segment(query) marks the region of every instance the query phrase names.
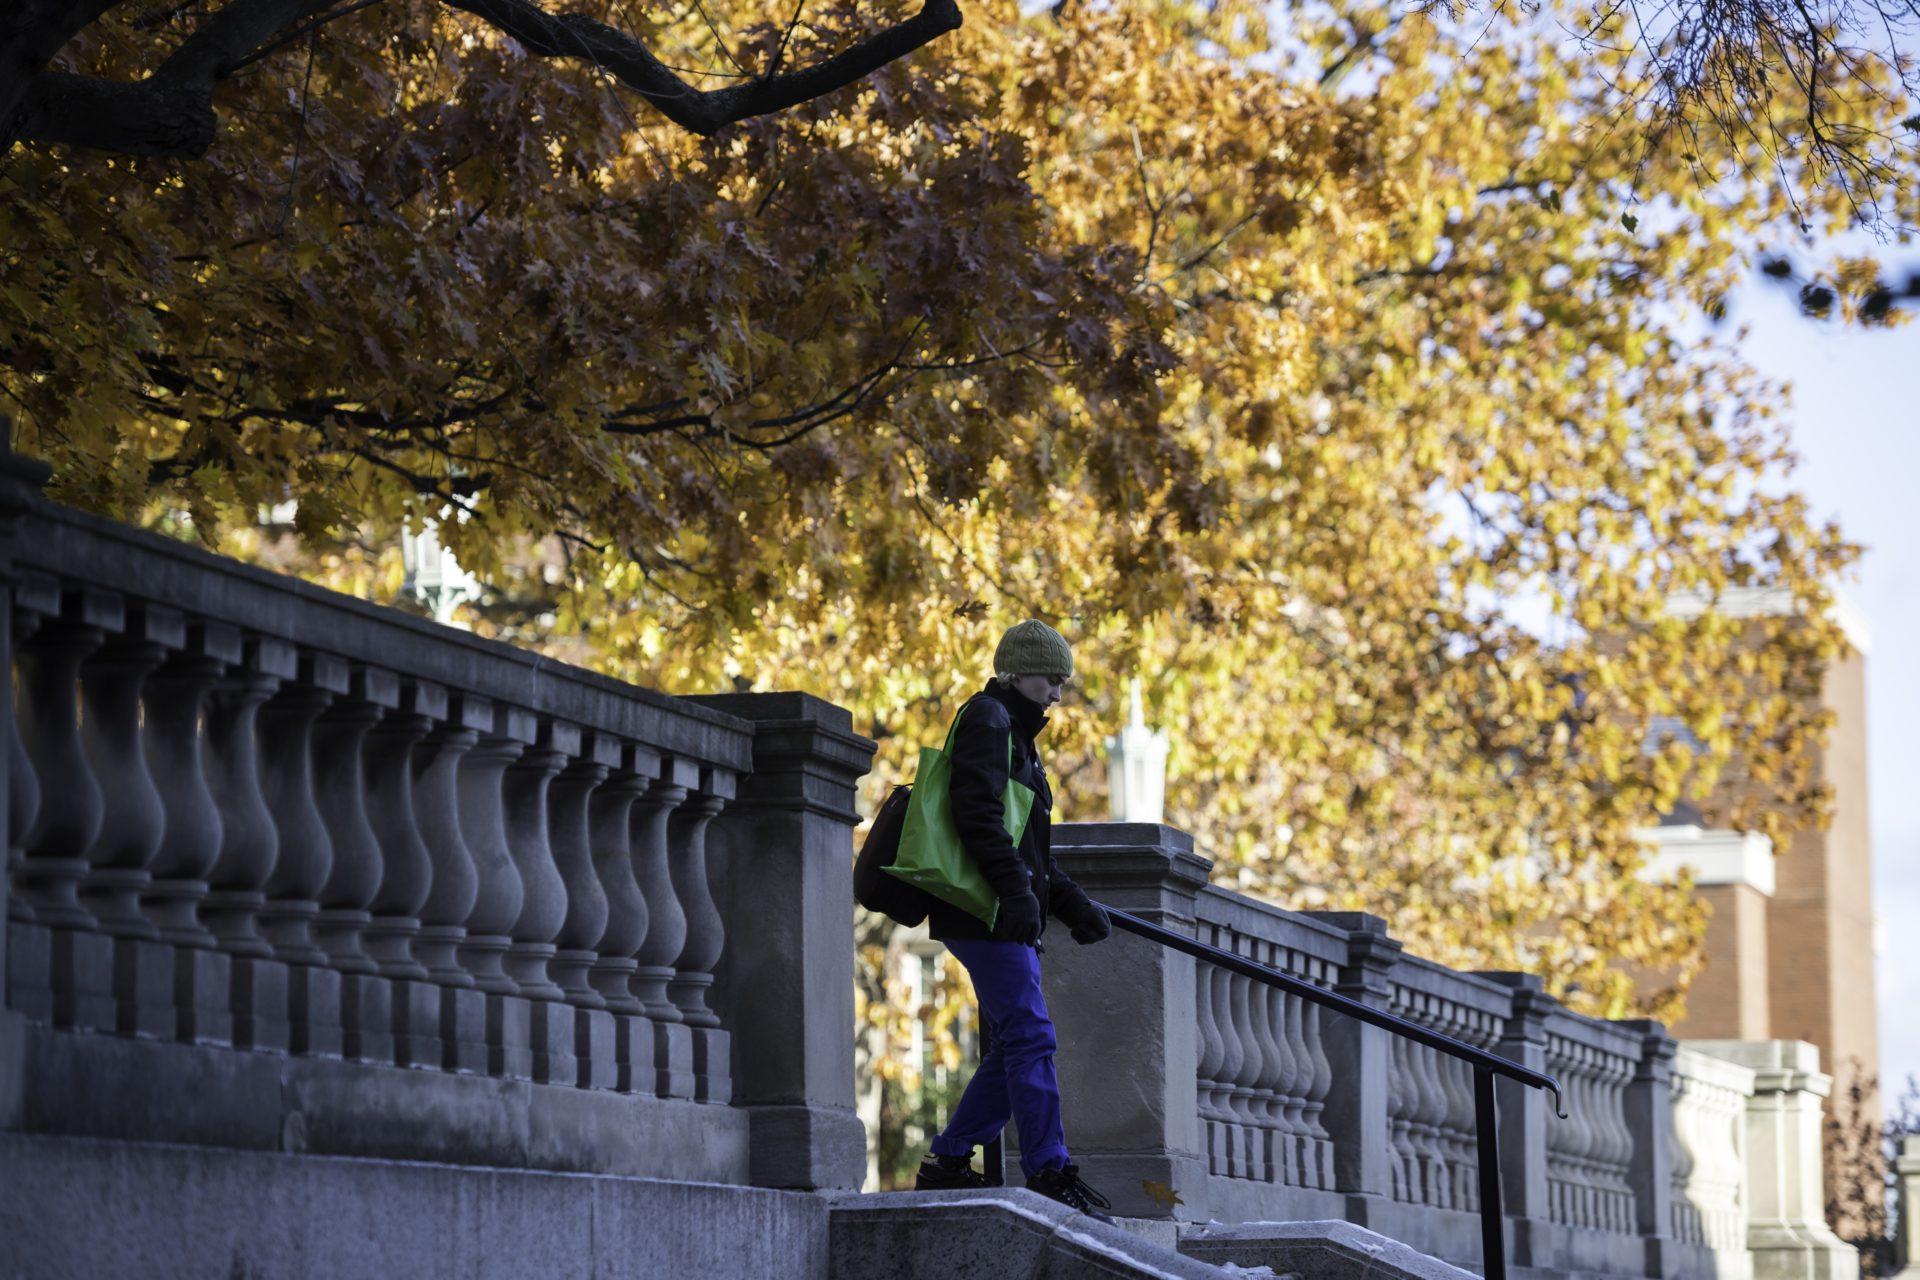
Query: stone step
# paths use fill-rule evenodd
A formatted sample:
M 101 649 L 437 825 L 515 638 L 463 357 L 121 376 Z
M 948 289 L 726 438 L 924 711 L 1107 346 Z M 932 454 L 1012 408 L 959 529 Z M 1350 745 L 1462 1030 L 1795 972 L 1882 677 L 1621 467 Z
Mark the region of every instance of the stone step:
M 1103 1224 L 1023 1188 L 1007 1187 L 964 1191 L 887 1193 L 841 1196 L 830 1202 L 830 1280 L 1223 1280 L 1231 1276 L 1273 1276 L 1268 1270 L 1224 1266 L 1187 1256 L 1141 1233 L 1143 1228 Z
M 1366 1228 L 1339 1220 L 1318 1221 L 1184 1224 L 1179 1228 L 1178 1248 L 1183 1255 L 1206 1262 L 1250 1269 L 1266 1268 L 1276 1275 L 1292 1274 L 1311 1280 L 1479 1280 L 1475 1275 Z
M 417 1280 L 826 1280 L 829 1202 L 816 1194 L 606 1175 L 572 1174 L 0 1132 L 0 1276 L 52 1280 L 140 1277 L 144 1280 L 339 1280 L 346 1277 L 404 1276 Z

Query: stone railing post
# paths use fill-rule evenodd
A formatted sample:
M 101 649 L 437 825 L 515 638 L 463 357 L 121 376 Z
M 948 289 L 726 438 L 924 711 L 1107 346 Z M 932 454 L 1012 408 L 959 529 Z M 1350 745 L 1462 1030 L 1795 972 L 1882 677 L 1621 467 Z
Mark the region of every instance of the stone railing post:
M 1624 1115 L 1632 1140 L 1630 1179 L 1634 1194 L 1636 1227 L 1646 1246 L 1646 1276 L 1655 1278 L 1676 1275 L 1678 1266 L 1673 1229 L 1673 1061 L 1678 1048 L 1662 1023 L 1652 1020 L 1637 1020 L 1617 1025 L 1642 1032 L 1642 1051 L 1639 1064 L 1624 1096 Z
M 1894 1262 L 1902 1269 L 1895 1273 L 1893 1280 L 1920 1280 L 1920 1135 L 1909 1135 L 1901 1139 L 1895 1165 L 1899 1225 Z
M 1551 1217 L 1547 1171 L 1547 1126 L 1559 1122 L 1546 1092 L 1502 1078 L 1495 1081 L 1495 1099 L 1499 1133 L 1503 1206 L 1512 1228 L 1510 1263 L 1535 1266 L 1536 1255 L 1547 1255 L 1546 1242 L 1534 1240 L 1535 1228 L 1545 1229 Z M 1504 971 L 1481 974 L 1512 987 L 1512 1012 L 1493 1051 L 1532 1070 L 1547 1071 L 1546 1019 L 1559 1003 L 1545 993 L 1541 979 L 1536 975 Z
M 1057 924 L 1049 929 L 1042 968 L 1045 993 L 1061 1046 L 1056 1061 L 1070 1150 L 1090 1181 L 1113 1195 L 1116 1214 L 1207 1221 L 1209 1174 L 1199 1120 L 1198 1079 L 1199 1032 L 1195 1009 L 1196 961 L 1191 957 L 1118 930 L 1102 945 L 1078 947 Z M 1144 823 L 1073 823 L 1051 829 L 1054 860 L 1094 899 L 1190 937 L 1195 931 L 1196 897 L 1206 883 L 1211 863 L 1193 853 L 1191 835 L 1174 827 Z M 1181 1204 L 1150 1196 L 1142 1183 L 1155 1183 L 1180 1196 Z
M 1361 1225 L 1378 1220 L 1377 1208 L 1393 1198 L 1395 1153 L 1390 1126 L 1389 1101 L 1393 1048 L 1391 1033 L 1347 1017 L 1323 1021 L 1323 1037 L 1336 1082 L 1327 1099 L 1324 1120 L 1334 1146 L 1335 1189 L 1348 1196 L 1348 1220 Z M 1359 1003 L 1385 1008 L 1393 1001 L 1392 972 L 1403 946 L 1387 934 L 1383 919 L 1355 912 L 1307 912 L 1303 914 L 1348 931 L 1348 955 L 1335 990 Z
M 800 1188 L 855 1188 L 865 1177 L 865 1132 L 854 1108 L 852 830 L 858 821 L 854 786 L 870 766 L 874 743 L 852 731 L 850 712 L 808 694 L 769 693 L 702 696 L 687 700 L 755 723 L 752 773 L 740 779 L 736 798 L 713 816 L 705 834 L 714 875 L 712 887 L 725 945 L 716 967 L 714 999 L 732 1040 L 732 1102 L 750 1116 L 750 1180 L 757 1185 Z
M 1754 1094 L 1748 1102 L 1745 1121 L 1748 1203 L 1748 1246 L 1753 1255 L 1755 1280 L 1858 1280 L 1858 1252 L 1837 1237 L 1826 1224 L 1822 1161 L 1823 1101 L 1831 1089 L 1831 1077 L 1820 1072 L 1817 1046 L 1801 1041 L 1689 1041 L 1689 1047 L 1752 1068 L 1756 1073 Z

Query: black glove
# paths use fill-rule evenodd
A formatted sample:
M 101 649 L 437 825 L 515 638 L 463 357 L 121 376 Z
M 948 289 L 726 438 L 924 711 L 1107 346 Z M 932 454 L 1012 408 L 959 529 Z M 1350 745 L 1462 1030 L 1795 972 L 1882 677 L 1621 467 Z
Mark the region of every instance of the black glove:
M 1023 888 L 1017 893 L 1002 897 L 993 933 L 998 938 L 1028 945 L 1034 944 L 1040 936 L 1042 921 L 1038 899 L 1030 888 Z
M 1081 902 L 1074 904 L 1069 913 L 1062 916 L 1063 921 L 1069 925 L 1070 935 L 1077 943 L 1084 945 L 1102 942 L 1111 935 L 1111 923 L 1107 911 L 1098 904 L 1083 898 Z

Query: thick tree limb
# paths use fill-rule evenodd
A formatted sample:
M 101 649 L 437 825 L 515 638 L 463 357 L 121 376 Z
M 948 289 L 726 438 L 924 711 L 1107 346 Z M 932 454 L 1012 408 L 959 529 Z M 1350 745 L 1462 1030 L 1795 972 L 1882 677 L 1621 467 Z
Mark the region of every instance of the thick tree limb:
M 0 122 L 11 121 L 31 83 L 70 39 L 123 0 L 19 0 L 13 4 L 0 9 Z
M 511 36 L 532 53 L 547 57 L 580 58 L 605 69 L 680 126 L 705 136 L 739 120 L 775 113 L 850 85 L 961 25 L 962 16 L 955 0 L 926 0 L 917 14 L 814 66 L 706 91 L 697 90 L 661 62 L 636 38 L 581 14 L 552 15 L 528 0 L 445 0 L 451 6 L 476 15 Z
M 126 154 L 199 156 L 212 141 L 215 124 L 212 106 L 213 86 L 251 53 L 282 30 L 330 4 L 332 0 L 234 0 L 216 12 L 145 80 L 126 84 L 57 72 L 41 71 L 24 90 L 13 118 L 0 134 L 0 143 L 10 146 L 15 141 L 57 142 Z
M 54 142 L 124 154 L 198 156 L 211 144 L 216 126 L 212 97 L 217 82 L 270 49 L 301 21 L 320 14 L 310 26 L 363 6 L 332 0 L 235 0 L 217 11 L 148 78 L 127 84 L 45 69 L 63 44 L 120 0 L 26 0 L 0 21 L 0 153 L 17 141 Z M 730 123 L 783 110 L 846 87 L 962 24 L 956 0 L 925 0 L 919 12 L 810 67 L 704 91 L 690 85 L 633 36 L 583 15 L 549 13 L 530 0 L 445 0 L 499 29 L 537 56 L 582 59 L 611 74 L 678 125 L 706 136 Z

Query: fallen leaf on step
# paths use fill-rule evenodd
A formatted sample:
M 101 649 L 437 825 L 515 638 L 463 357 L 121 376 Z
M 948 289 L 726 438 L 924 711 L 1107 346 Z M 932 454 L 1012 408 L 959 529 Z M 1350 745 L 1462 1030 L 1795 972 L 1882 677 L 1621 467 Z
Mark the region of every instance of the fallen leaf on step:
M 1168 1183 L 1151 1180 L 1142 1180 L 1142 1189 L 1160 1208 L 1167 1209 L 1185 1203 L 1180 1196 Z

